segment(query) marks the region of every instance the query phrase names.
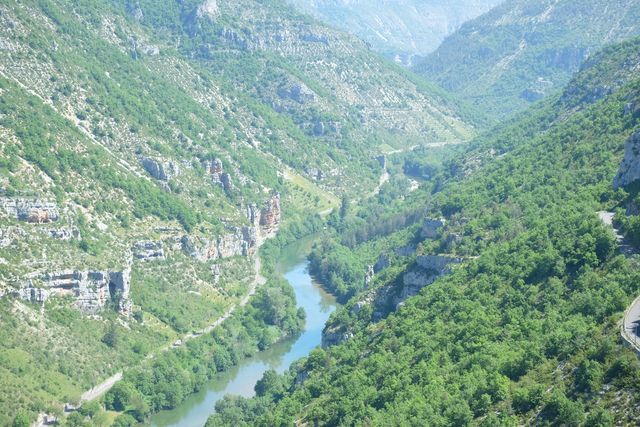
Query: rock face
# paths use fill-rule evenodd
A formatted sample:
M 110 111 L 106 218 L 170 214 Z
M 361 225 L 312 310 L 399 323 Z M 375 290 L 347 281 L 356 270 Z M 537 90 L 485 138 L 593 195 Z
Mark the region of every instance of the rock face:
M 260 240 L 271 236 L 275 234 L 279 228 L 281 220 L 280 195 L 276 192 L 265 202 L 262 209 L 258 209 L 257 205 L 253 204 L 247 206 L 246 211 L 247 218 L 250 222 L 258 231 Z
M 262 232 L 267 236 L 275 234 L 279 228 L 281 220 L 280 194 L 276 193 L 269 198 L 260 212 L 260 220 L 259 222 Z
M 260 245 L 265 239 L 273 236 L 279 228 L 281 219 L 280 204 L 280 195 L 276 193 L 265 202 L 264 207 L 260 210 L 254 203 L 246 207 L 246 215 L 251 225 L 240 227 L 228 227 L 226 233 L 215 238 L 196 237 L 184 235 L 181 241 L 182 250 L 189 255 L 202 262 L 237 256 L 253 256 Z
M 78 228 L 74 227 L 63 227 L 61 228 L 50 228 L 43 230 L 49 237 L 53 239 L 67 241 L 73 239 L 81 240 L 80 232 Z
M 231 191 L 233 189 L 233 185 L 230 174 L 224 171 L 222 160 L 218 158 L 214 158 L 216 159 L 210 161 L 206 161 L 204 165 L 206 171 L 210 176 L 213 183 L 220 186 L 227 192 Z
M 8 215 L 12 216 L 19 220 L 38 224 L 56 222 L 59 218 L 58 206 L 53 202 L 44 201 L 36 199 L 16 198 L 0 198 L 0 205 Z
M 417 256 L 415 266 L 405 273 L 400 284 L 392 284 L 370 290 L 351 308 L 351 314 L 358 314 L 364 307 L 373 306 L 373 320 L 377 321 L 383 318 L 389 313 L 398 309 L 406 299 L 417 294 L 423 288 L 432 283 L 438 278 L 451 272 L 451 265 L 463 262 L 465 259 L 444 255 Z M 339 344 L 353 335 L 345 324 L 338 322 L 326 324 L 322 334 L 322 348 Z M 371 283 L 376 266 L 368 266 L 365 278 L 365 284 Z
M 640 179 L 640 131 L 637 131 L 626 141 L 624 157 L 620 166 L 617 174 L 614 179 L 613 188 L 616 189 L 626 186 Z
M 217 16 L 218 12 L 218 6 L 216 0 L 207 0 L 198 6 L 196 12 L 196 16 L 200 18 L 207 17 L 205 18 L 213 19 Z
M 322 333 L 321 341 L 321 345 L 323 349 L 339 344 L 352 337 L 353 337 L 353 333 L 348 330 L 342 326 L 334 327 L 327 325 Z
M 26 301 L 37 303 L 43 303 L 47 300 L 49 296 L 49 292 L 45 289 L 41 288 L 29 287 L 19 289 L 16 295 L 20 298 Z
M 82 271 L 70 270 L 51 272 L 42 277 L 43 287 L 37 287 L 31 282 L 16 292 L 17 296 L 28 301 L 43 303 L 51 296 L 56 295 L 63 296 L 67 295 L 75 298 L 75 305 L 83 312 L 87 314 L 94 314 L 102 310 L 109 302 L 113 302 L 120 314 L 128 316 L 131 312 L 131 301 L 129 296 L 130 284 L 130 264 L 122 271 Z
M 230 227 L 229 232 L 214 239 L 186 236 L 182 237 L 182 248 L 185 253 L 202 262 L 236 256 L 249 256 L 254 254 L 258 245 L 258 236 L 256 227 Z
M 428 239 L 433 239 L 437 238 L 440 234 L 442 228 L 445 224 L 445 219 L 438 219 L 426 218 L 423 224 L 421 232 L 421 237 Z
M 233 190 L 233 185 L 230 174 L 226 172 L 223 172 L 220 178 L 222 187 L 227 193 Z
M 388 255 L 386 254 L 381 254 L 378 258 L 376 262 L 373 267 L 374 273 L 377 273 L 387 268 L 390 264 L 390 260 Z
M 438 278 L 450 272 L 450 265 L 460 263 L 464 260 L 461 258 L 438 255 L 417 256 L 416 262 L 417 268 L 406 273 L 403 277 L 403 285 L 393 297 L 393 304 L 396 308 L 409 297 L 416 295 L 424 287 L 432 283 Z
M 364 282 L 365 288 L 368 288 L 371 283 L 374 279 L 375 275 L 374 270 L 374 265 L 368 265 L 365 272 Z
M 144 169 L 154 178 L 161 181 L 167 182 L 171 179 L 180 174 L 180 170 L 179 166 L 175 163 L 171 161 L 167 161 L 154 159 L 150 158 L 144 158 L 141 162 Z
M 277 92 L 278 96 L 283 99 L 290 99 L 295 101 L 301 104 L 309 103 L 315 101 L 316 95 L 309 87 L 302 83 L 295 83 L 286 86 L 280 87 Z
M 134 246 L 133 251 L 134 258 L 143 261 L 147 261 L 164 260 L 166 259 L 163 247 L 161 242 L 146 241 L 137 242 Z
M 25 231 L 19 227 L 6 227 L 4 228 L 0 228 L 0 248 L 9 247 L 14 241 L 18 239 L 23 238 L 27 235 Z

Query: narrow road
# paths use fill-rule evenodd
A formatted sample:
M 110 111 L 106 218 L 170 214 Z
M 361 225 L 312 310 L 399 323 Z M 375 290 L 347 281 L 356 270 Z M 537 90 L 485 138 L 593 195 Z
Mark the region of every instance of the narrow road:
M 82 402 L 89 401 L 93 400 L 105 393 L 112 388 L 114 384 L 122 379 L 122 372 L 119 372 L 114 375 L 91 389 L 82 394 L 80 401 Z
M 640 354 L 640 297 L 639 295 L 625 311 L 621 326 L 621 337 Z M 614 213 L 601 210 L 598 214 L 599 219 L 605 224 L 611 227 L 618 243 L 620 252 L 627 257 L 637 254 L 637 250 L 632 245 L 628 244 L 620 230 L 615 227 L 613 223 Z
M 231 306 L 227 311 L 199 333 L 190 333 L 180 337 L 181 345 L 190 340 L 197 337 L 210 332 L 230 317 L 238 308 L 246 305 L 255 293 L 258 287 L 264 285 L 267 280 L 261 273 L 261 262 L 260 258 L 256 253 L 254 265 L 254 278 L 252 281 L 248 292 L 239 303 Z M 123 371 L 116 372 L 116 374 L 88 390 L 81 395 L 80 402 L 81 403 L 93 400 L 101 396 L 110 390 L 116 383 L 122 379 L 123 375 Z M 157 355 L 174 347 L 174 344 L 169 344 L 148 355 L 144 360 L 152 359 Z
M 371 195 L 372 196 L 378 195 L 382 187 L 385 183 L 389 181 L 390 177 L 390 175 L 387 170 L 386 168 L 385 168 L 379 179 L 379 183 L 378 184 L 373 191 Z

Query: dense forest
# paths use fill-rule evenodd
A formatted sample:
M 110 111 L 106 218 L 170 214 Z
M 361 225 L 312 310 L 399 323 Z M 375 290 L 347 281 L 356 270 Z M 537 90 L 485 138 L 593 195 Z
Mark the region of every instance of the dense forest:
M 460 236 L 450 251 L 469 258 L 460 268 L 434 282 L 381 321 L 372 317 L 372 310 L 358 309 L 350 302 L 331 321 L 355 335 L 341 344 L 316 351 L 286 375 L 263 377 L 254 399 L 228 398 L 219 403 L 208 425 L 288 425 L 294 421 L 324 425 L 400 425 L 404 423 L 434 425 L 513 425 L 531 423 L 546 425 L 607 425 L 637 423 L 636 398 L 640 365 L 634 352 L 622 348 L 617 327 L 622 311 L 639 293 L 637 262 L 618 253 L 612 231 L 599 221 L 596 211 L 625 205 L 626 191 L 611 189 L 625 142 L 637 128 L 639 117 L 624 106 L 639 104 L 640 83 L 634 73 L 617 69 L 630 63 L 612 57 L 634 56 L 637 40 L 604 52 L 594 74 L 592 65 L 574 79 L 586 90 L 595 89 L 610 75 L 626 76 L 616 82 L 620 89 L 609 95 L 583 99 L 567 108 L 572 87 L 525 115 L 501 126 L 474 142 L 465 154 L 444 169 L 443 186 L 433 193 L 417 192 L 405 200 L 408 205 L 429 205 L 429 216 L 447 218 L 447 232 Z M 321 271 L 335 272 L 338 294 L 354 295 L 361 291 L 363 270 L 346 268 L 367 261 L 365 248 L 351 252 L 335 238 L 313 253 Z M 423 239 L 421 251 L 437 250 L 443 243 Z M 390 280 L 390 286 L 398 286 L 397 280 L 381 275 L 379 281 Z M 420 240 L 418 229 L 406 241 Z
M 488 12 L 466 23 L 457 22 L 439 48 L 408 69 L 379 55 L 396 45 L 398 62 L 408 63 L 402 52 L 427 52 L 421 48 L 400 49 L 401 37 L 374 44 L 328 26 L 297 10 L 305 1 L 263 0 L 107 1 L 13 0 L 0 5 L 0 393 L 0 425 L 135 426 L 153 423 L 170 409 L 179 416 L 191 397 L 238 370 L 246 396 L 226 395 L 198 407 L 206 426 L 366 425 L 493 426 L 607 426 L 640 424 L 640 361 L 628 337 L 626 312 L 640 293 L 640 45 L 637 0 L 518 0 L 465 2 Z M 305 338 L 303 350 L 242 379 L 244 365 Z M 321 320 L 311 327 L 295 282 L 289 272 L 296 271 L 320 298 Z M 456 5 L 442 5 L 447 16 L 463 18 Z M 404 23 L 421 12 L 405 3 Z

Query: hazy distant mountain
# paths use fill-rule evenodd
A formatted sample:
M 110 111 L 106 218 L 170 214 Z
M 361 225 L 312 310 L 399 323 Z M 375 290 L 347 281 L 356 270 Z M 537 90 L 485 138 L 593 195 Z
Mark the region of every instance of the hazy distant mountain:
M 331 25 L 353 33 L 370 43 L 374 49 L 390 56 L 397 56 L 406 63 L 415 55 L 424 55 L 436 49 L 446 36 L 458 29 L 465 21 L 475 18 L 503 1 L 501 0 L 460 0 L 450 1 L 428 0 L 287 0 L 300 9 Z
M 457 94 L 486 111 L 503 116 L 525 108 L 528 104 L 562 88 L 590 54 L 605 45 L 625 40 L 640 33 L 640 0 L 509 0 L 484 15 L 465 24 L 455 33 L 446 39 L 438 49 L 427 57 L 425 61 L 416 65 L 415 70 L 447 90 Z

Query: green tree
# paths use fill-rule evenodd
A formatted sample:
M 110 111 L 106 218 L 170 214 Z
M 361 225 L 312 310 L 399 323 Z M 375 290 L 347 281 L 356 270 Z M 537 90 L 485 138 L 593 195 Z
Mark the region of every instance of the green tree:
M 13 420 L 12 426 L 15 427 L 30 427 L 31 425 L 31 417 L 26 412 L 21 410 L 16 415 Z
M 350 209 L 351 200 L 350 200 L 349 196 L 346 195 L 342 197 L 341 202 L 339 213 L 341 219 L 343 220 L 348 216 Z
M 117 326 L 113 323 L 108 327 L 106 332 L 101 341 L 110 347 L 113 348 L 117 347 L 119 340 L 119 332 Z
M 101 410 L 101 406 L 98 402 L 94 400 L 95 401 L 86 402 L 79 408 L 78 412 L 85 416 L 92 418 Z

